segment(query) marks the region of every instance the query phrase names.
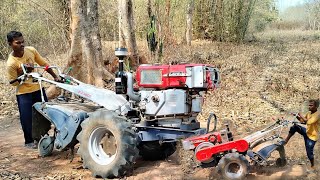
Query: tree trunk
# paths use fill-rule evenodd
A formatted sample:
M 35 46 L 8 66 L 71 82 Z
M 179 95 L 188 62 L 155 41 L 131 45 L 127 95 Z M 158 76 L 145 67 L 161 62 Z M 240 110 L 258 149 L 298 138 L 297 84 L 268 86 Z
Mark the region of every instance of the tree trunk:
M 215 34 L 214 39 L 218 41 L 223 41 L 224 37 L 223 36 L 224 27 L 223 12 L 223 0 L 217 0 L 216 5 L 215 13 L 215 17 L 214 18 L 216 22 L 214 26 L 215 26 Z
M 127 37 L 124 31 L 122 30 L 126 28 L 125 26 L 126 24 L 126 11 L 125 11 L 127 6 L 126 1 L 127 0 L 118 0 L 118 17 L 119 27 L 118 31 L 119 35 L 119 47 L 127 47 L 126 40 Z
M 102 88 L 104 84 L 103 79 L 109 79 L 113 76 L 105 70 L 103 66 L 101 38 L 100 35 L 98 9 L 98 0 L 71 0 L 71 47 L 68 60 L 67 67 L 73 67 L 71 74 L 78 79 L 84 82 L 92 84 Z
M 102 78 L 103 80 L 102 63 L 103 60 L 102 55 L 102 49 L 100 33 L 99 25 L 98 6 L 98 1 L 96 0 L 88 0 L 84 10 L 83 12 L 87 15 L 83 17 L 84 21 L 87 25 L 83 24 L 84 25 L 82 33 L 83 47 L 84 53 L 85 51 L 86 60 L 88 68 L 88 83 L 93 84 L 99 87 L 103 87 L 104 84 Z
M 194 0 L 189 0 L 188 3 L 187 11 L 186 16 L 186 25 L 187 23 L 186 32 L 186 41 L 187 45 L 191 46 L 192 36 L 192 20 L 193 16 L 194 4 Z
M 132 0 L 127 0 L 128 5 L 127 10 L 127 21 L 128 25 L 127 32 L 128 30 L 127 34 L 129 35 L 128 38 L 128 42 L 129 52 L 131 52 L 131 56 L 130 57 L 131 63 L 134 68 L 140 63 L 139 60 L 137 42 L 136 44 L 135 29 L 133 11 L 133 5 Z
M 80 0 L 71 0 L 70 3 L 70 9 L 71 17 L 70 24 L 71 32 L 70 30 L 71 42 L 71 48 L 69 52 L 67 65 L 64 71 L 70 67 L 72 67 L 72 71 L 69 74 L 81 81 L 85 82 L 86 81 L 85 74 L 87 74 L 83 72 L 83 62 L 81 42 L 81 29 L 82 27 L 80 19 L 81 19 L 81 4 Z M 50 86 L 46 92 L 49 100 L 50 99 L 55 98 L 59 93 L 58 89 L 54 86 Z
M 152 5 L 152 4 L 151 0 L 148 0 L 147 7 L 148 16 L 150 19 L 153 14 Z
M 69 73 L 81 81 L 85 81 L 86 79 L 84 78 L 86 73 L 83 73 L 82 67 L 83 65 L 82 56 L 81 37 L 82 27 L 81 23 L 84 23 L 80 21 L 81 17 L 81 4 L 80 0 L 71 0 L 70 4 L 71 12 L 71 48 L 69 53 L 69 57 L 67 65 L 67 68 L 72 66 L 73 70 Z
M 170 17 L 171 11 L 171 0 L 166 0 L 165 9 L 164 25 L 163 28 L 163 36 L 164 44 L 168 45 L 173 43 L 173 39 L 171 33 Z
M 150 60 L 154 61 L 158 60 L 158 57 L 157 57 L 159 49 L 158 38 L 158 34 L 157 27 L 158 21 L 156 15 L 156 11 L 154 7 L 154 3 L 151 2 L 151 0 L 148 0 L 147 6 L 147 10 L 150 23 L 150 25 L 147 32 L 147 39 L 149 51 L 150 52 L 149 57 Z
M 120 0 L 118 1 L 119 5 L 119 39 L 119 43 L 120 47 L 127 47 L 130 58 L 129 57 L 130 68 L 135 69 L 136 67 L 139 63 L 139 58 L 137 45 L 136 41 L 134 25 L 133 6 L 132 0 Z
M 161 63 L 162 61 L 162 56 L 163 46 L 164 38 L 162 26 L 161 16 L 160 5 L 160 1 L 157 1 L 154 13 L 155 13 L 156 20 L 156 24 L 155 26 L 157 30 L 158 44 L 158 45 L 155 57 L 157 62 Z

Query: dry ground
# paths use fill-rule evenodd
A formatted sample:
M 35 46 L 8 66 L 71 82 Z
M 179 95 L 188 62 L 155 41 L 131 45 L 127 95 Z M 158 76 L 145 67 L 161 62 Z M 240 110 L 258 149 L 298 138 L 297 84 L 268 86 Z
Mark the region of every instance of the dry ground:
M 203 112 L 198 116 L 204 126 L 209 112 L 215 112 L 219 119 L 219 128 L 225 121 L 233 124 L 233 130 L 237 137 L 242 137 L 268 124 L 273 116 L 286 116 L 289 112 L 306 111 L 304 107 L 306 100 L 310 98 L 319 98 L 320 82 L 320 51 L 319 32 L 298 35 L 288 38 L 288 33 L 283 33 L 281 37 L 275 32 L 267 34 L 261 34 L 251 42 L 238 45 L 230 43 L 202 42 L 194 42 L 192 48 L 179 45 L 166 50 L 165 62 L 176 60 L 188 62 L 205 63 L 213 64 L 219 67 L 221 71 L 221 85 L 216 91 L 207 93 Z M 23 138 L 20 126 L 13 88 L 8 85 L 5 76 L 5 61 L 0 61 L 0 174 L 0 179 L 92 179 L 90 172 L 81 168 L 78 155 L 71 164 L 68 159 L 68 152 L 56 152 L 50 157 L 42 158 L 38 157 L 37 152 L 23 147 Z M 134 174 L 123 179 L 212 179 L 217 178 L 214 168 L 194 168 L 188 171 L 183 171 L 183 165 L 179 164 L 177 153 L 165 161 L 149 162 L 138 160 L 135 166 Z M 286 152 L 288 159 L 288 165 L 283 168 L 270 167 L 252 171 L 247 179 L 317 179 L 318 174 L 307 174 L 305 171 L 308 164 L 302 138 L 296 135 L 286 147 Z M 63 65 L 63 60 L 59 57 L 52 60 L 51 64 Z M 112 57 L 112 47 L 106 47 L 106 58 Z M 319 142 L 316 148 L 317 165 L 319 162 Z M 282 133 L 285 137 L 287 129 Z

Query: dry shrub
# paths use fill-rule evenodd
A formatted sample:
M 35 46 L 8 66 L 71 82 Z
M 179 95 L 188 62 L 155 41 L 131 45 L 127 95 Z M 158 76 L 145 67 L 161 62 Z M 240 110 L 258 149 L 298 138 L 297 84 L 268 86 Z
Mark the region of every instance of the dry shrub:
M 291 30 L 304 28 L 303 27 L 305 23 L 304 22 L 296 21 L 275 21 L 277 22 L 273 22 L 270 26 L 271 29 L 282 30 Z
M 319 40 L 320 38 L 320 31 L 314 31 L 308 30 L 310 31 L 300 29 L 288 30 L 282 30 L 272 29 L 268 29 L 268 30 L 255 34 L 257 41 L 262 42 L 272 42 L 270 43 L 279 42 L 277 43 L 282 42 L 286 43 L 291 42 L 297 42 L 306 41 Z

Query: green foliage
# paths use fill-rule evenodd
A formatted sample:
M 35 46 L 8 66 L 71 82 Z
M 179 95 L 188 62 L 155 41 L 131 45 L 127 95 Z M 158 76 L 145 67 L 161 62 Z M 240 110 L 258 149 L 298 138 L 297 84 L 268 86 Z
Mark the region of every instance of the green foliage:
M 225 30 L 225 39 L 228 41 L 234 41 L 239 42 L 243 40 L 247 31 L 249 21 L 251 17 L 253 9 L 255 5 L 256 0 L 236 0 L 232 1 L 223 1 L 225 2 L 223 5 L 226 10 L 225 12 L 224 10 L 224 14 L 225 20 L 224 18 Z
M 193 22 L 194 28 L 194 37 L 200 39 L 208 39 L 214 36 L 214 28 L 215 20 L 216 20 L 214 16 L 216 11 L 216 5 L 217 1 L 215 0 L 196 0 L 195 3 L 194 20 L 194 24 Z
M 147 4 L 146 0 L 136 0 L 132 3 L 134 3 L 134 14 L 135 22 L 136 38 L 138 38 L 140 40 L 146 40 L 146 35 L 148 31 L 148 29 L 150 25 L 150 20 L 148 16 L 147 9 Z
M 232 41 L 239 42 L 243 40 L 247 32 L 249 26 L 249 22 L 253 14 L 255 5 L 258 0 L 200 0 L 196 1 L 196 5 L 194 17 L 195 17 L 194 27 L 195 31 L 195 37 L 203 39 L 211 39 L 221 41 Z M 259 3 L 269 1 L 267 0 L 259 0 Z
M 10 1 L 8 0 L 2 0 L 2 3 L 0 7 L 0 24 L 1 22 L 0 31 L 0 36 L 1 34 L 0 43 L 0 60 L 3 59 L 7 58 L 9 51 L 6 38 L 6 34 L 11 30 L 9 27 L 16 28 L 18 27 L 18 24 L 11 20 L 11 16 L 6 13 L 10 11 L 11 11 L 15 8 L 17 0 Z
M 116 41 L 118 38 L 118 1 L 116 0 L 100 0 L 99 3 L 99 22 L 101 37 L 104 40 L 112 41 Z
M 155 15 L 151 15 L 150 20 L 150 26 L 148 31 L 147 34 L 148 47 L 152 54 L 153 52 L 153 55 L 156 51 L 158 42 L 157 39 L 156 21 Z
M 21 31 L 23 34 L 26 41 L 26 45 L 30 45 L 36 47 L 43 55 L 50 54 L 55 54 L 66 49 L 67 42 L 65 34 L 66 33 L 61 22 L 62 17 L 58 7 L 54 0 L 48 0 L 45 4 L 40 0 L 2 0 L 2 4 L 0 7 L 0 16 L 3 23 L 0 30 L 1 37 L 0 44 L 0 59 L 6 59 L 8 54 L 10 50 L 7 44 L 6 35 L 9 31 L 14 30 Z
M 307 12 L 307 16 L 306 20 L 308 21 L 307 29 L 316 30 L 320 30 L 320 0 L 308 0 L 305 6 Z
M 279 15 L 278 11 L 275 6 L 275 1 L 273 0 L 257 0 L 256 3 L 255 7 L 253 11 L 252 18 L 249 24 L 249 28 L 251 32 L 256 32 L 256 31 L 260 32 L 264 30 L 269 24 L 277 20 Z
M 70 0 L 47 0 L 45 4 L 43 0 L 1 0 L 0 13 L 0 33 L 1 37 L 0 42 L 0 59 L 6 59 L 10 50 L 6 41 L 6 34 L 12 30 L 18 30 L 22 32 L 28 44 L 34 46 L 44 55 L 65 53 L 69 45 L 69 33 L 70 13 L 68 7 Z M 196 0 L 193 18 L 193 39 L 208 39 L 220 41 L 242 41 L 249 27 L 254 31 L 261 31 L 271 22 L 277 19 L 277 11 L 274 7 L 274 0 Z M 155 30 L 160 33 L 157 39 L 164 51 L 168 46 L 168 42 L 175 43 L 185 40 L 186 18 L 186 12 L 188 0 L 153 0 L 153 11 L 161 25 L 161 29 Z M 118 0 L 99 0 L 99 16 L 100 34 L 103 41 L 118 41 Z M 135 31 L 137 40 L 146 43 L 147 35 L 150 34 L 150 20 L 148 16 L 146 0 L 135 0 L 133 5 L 135 26 Z M 170 4 L 170 11 L 166 10 L 168 1 Z

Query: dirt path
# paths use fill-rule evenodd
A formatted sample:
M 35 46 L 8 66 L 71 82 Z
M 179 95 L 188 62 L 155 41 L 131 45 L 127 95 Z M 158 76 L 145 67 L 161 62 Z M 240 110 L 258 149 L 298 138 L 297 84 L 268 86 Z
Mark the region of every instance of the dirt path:
M 90 171 L 82 168 L 79 156 L 75 156 L 74 160 L 71 163 L 69 157 L 69 151 L 61 152 L 54 151 L 52 156 L 44 158 L 39 157 L 37 151 L 23 147 L 23 137 L 18 118 L 17 116 L 11 118 L 5 117 L 1 117 L 0 122 L 0 179 L 84 179 L 94 179 L 91 175 Z M 164 161 L 149 162 L 138 159 L 138 160 L 135 166 L 134 172 L 131 176 L 124 178 L 129 180 L 152 179 L 157 180 L 170 179 L 220 179 L 217 175 L 214 167 L 206 168 L 195 168 L 187 173 L 183 172 L 183 165 L 179 164 L 177 159 L 178 155 L 176 153 Z M 293 159 L 294 153 L 291 151 L 300 151 L 302 156 L 304 153 L 303 146 L 290 150 L 294 144 L 298 143 L 301 144 L 301 139 L 295 137 L 294 141 L 288 145 L 288 157 L 289 165 L 282 168 L 269 167 L 253 169 L 247 178 L 250 179 L 306 179 L 317 179 L 317 174 L 306 174 L 306 165 L 301 165 Z

